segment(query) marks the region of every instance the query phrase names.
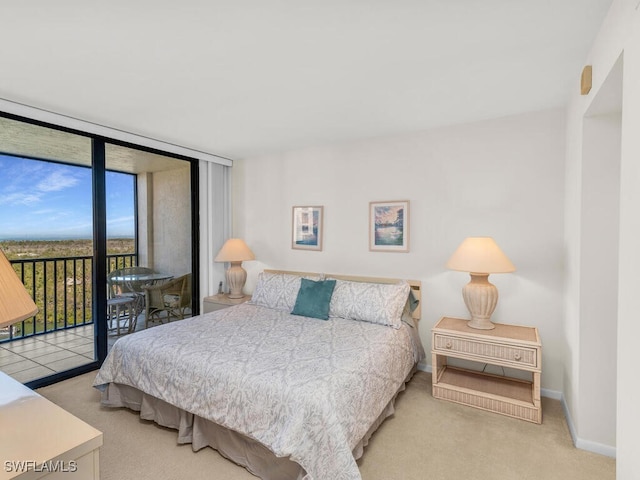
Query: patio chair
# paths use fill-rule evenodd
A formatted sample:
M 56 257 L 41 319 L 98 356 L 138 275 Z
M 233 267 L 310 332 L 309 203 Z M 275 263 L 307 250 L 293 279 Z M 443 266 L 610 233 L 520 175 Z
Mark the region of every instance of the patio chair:
M 145 292 L 145 328 L 147 328 L 149 322 L 157 320 L 161 323 L 165 320 L 170 322 L 172 318 L 180 320 L 184 318 L 186 311 L 191 306 L 191 274 L 186 274 L 168 281 L 162 284 L 143 287 Z
M 107 299 L 107 303 L 109 330 L 115 330 L 118 337 L 121 333 L 121 329 L 124 329 L 127 333 L 131 333 L 136 330 L 138 312 L 137 301 L 136 297 L 130 296 L 121 296 Z
M 152 269 L 147 267 L 128 267 L 112 271 L 107 275 L 108 297 L 107 301 L 108 317 L 109 323 L 111 328 L 114 320 L 117 326 L 116 330 L 118 335 L 120 335 L 121 319 L 126 319 L 125 325 L 128 333 L 135 331 L 137 323 L 137 318 L 143 309 L 144 295 L 142 287 L 144 282 L 128 281 L 115 281 L 116 278 L 128 275 L 157 273 Z

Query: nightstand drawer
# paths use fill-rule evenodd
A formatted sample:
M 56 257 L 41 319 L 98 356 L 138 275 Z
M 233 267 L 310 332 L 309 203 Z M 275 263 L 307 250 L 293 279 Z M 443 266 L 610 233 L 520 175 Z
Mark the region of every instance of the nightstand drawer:
M 475 341 L 465 338 L 461 338 L 440 334 L 434 334 L 434 349 L 453 356 L 457 353 L 475 357 L 480 361 L 485 360 L 489 362 L 498 361 L 501 363 L 510 363 L 516 365 L 527 366 L 534 368 L 539 368 L 538 361 L 537 349 L 524 347 L 519 347 L 484 341 Z
M 208 313 L 219 310 L 227 308 L 231 305 L 219 304 L 205 301 L 203 304 L 203 313 Z

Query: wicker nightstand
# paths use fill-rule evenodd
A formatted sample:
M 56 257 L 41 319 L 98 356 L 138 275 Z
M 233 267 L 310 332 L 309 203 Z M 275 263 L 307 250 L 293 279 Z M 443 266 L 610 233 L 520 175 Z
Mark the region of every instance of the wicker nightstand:
M 467 405 L 540 424 L 542 420 L 540 396 L 541 356 L 541 342 L 536 328 L 502 324 L 497 324 L 493 330 L 478 330 L 467 326 L 468 320 L 446 317 L 442 317 L 432 330 L 432 367 L 433 393 L 434 397 Z M 523 380 L 455 367 L 447 365 L 447 357 L 456 358 L 531 372 L 531 381 Z
M 251 296 L 246 295 L 239 299 L 230 299 L 227 295 L 223 294 L 219 294 L 211 296 L 205 297 L 203 301 L 203 313 L 207 313 L 226 308 L 243 303 L 251 299 Z

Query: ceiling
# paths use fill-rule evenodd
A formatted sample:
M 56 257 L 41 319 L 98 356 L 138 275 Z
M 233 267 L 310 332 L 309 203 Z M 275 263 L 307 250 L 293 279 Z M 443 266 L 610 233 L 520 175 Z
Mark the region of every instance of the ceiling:
M 180 0 L 112 0 L 103 3 L 80 0 L 0 0 L 0 14 L 4 20 L 0 35 L 0 98 L 234 159 L 318 145 L 378 137 L 563 106 L 571 90 L 579 88 L 580 71 L 612 0 Z

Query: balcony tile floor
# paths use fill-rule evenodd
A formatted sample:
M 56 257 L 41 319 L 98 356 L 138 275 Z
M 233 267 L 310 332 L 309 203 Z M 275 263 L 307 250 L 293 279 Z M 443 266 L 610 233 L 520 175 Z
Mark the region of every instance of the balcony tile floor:
M 71 329 L 54 332 L 9 342 L 0 343 L 0 370 L 23 383 L 82 365 L 94 360 L 94 326 L 92 324 Z M 114 331 L 109 330 L 108 339 L 108 348 L 110 348 L 117 338 Z M 126 332 L 126 328 L 120 331 Z
M 90 325 L 44 334 L 8 342 L 0 343 L 0 370 L 23 383 L 82 365 L 94 360 L 94 325 Z M 113 344 L 119 337 L 114 323 L 108 331 L 108 350 Z M 137 317 L 136 330 L 144 329 L 144 312 Z M 126 321 L 122 320 L 120 332 L 123 334 L 128 331 L 125 327 Z
M 0 343 L 0 369 L 20 382 L 26 382 L 61 371 L 88 363 L 94 359 L 93 349 L 94 341 L 93 324 L 68 330 L 54 332 L 9 342 Z

